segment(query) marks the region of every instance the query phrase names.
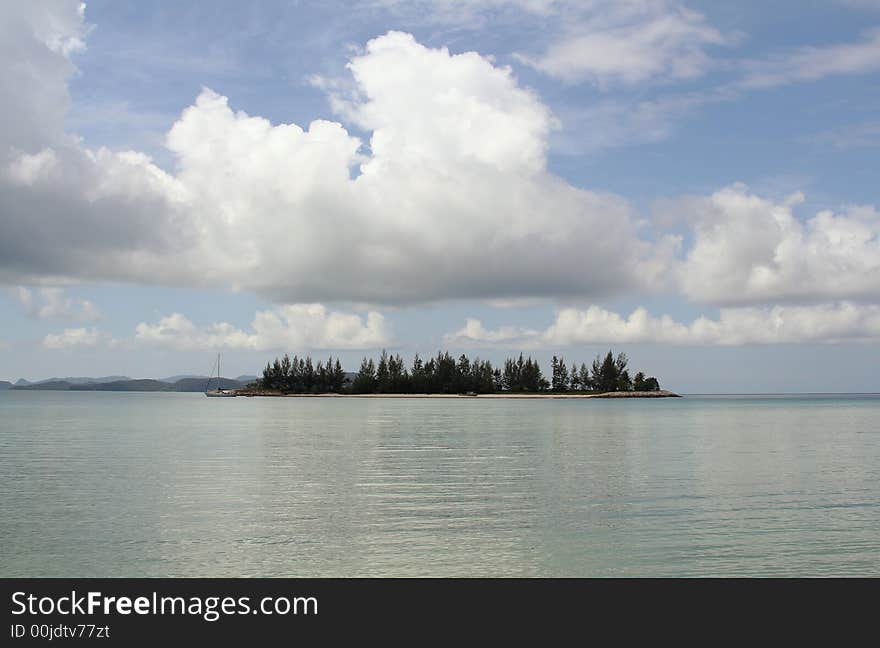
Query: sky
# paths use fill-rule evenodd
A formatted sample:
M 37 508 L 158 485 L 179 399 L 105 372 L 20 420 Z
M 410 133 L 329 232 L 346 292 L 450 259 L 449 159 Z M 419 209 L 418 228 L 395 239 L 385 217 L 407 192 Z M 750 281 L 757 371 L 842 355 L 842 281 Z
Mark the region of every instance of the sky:
M 383 348 L 409 357 L 447 350 L 497 361 L 522 350 L 548 364 L 553 354 L 580 364 L 609 349 L 628 353 L 631 367 L 659 377 L 664 387 L 683 392 L 880 392 L 880 1 L 849 0 L 716 3 L 696 0 L 402 0 L 180 3 L 157 0 L 36 0 L 0 4 L 0 379 L 114 375 L 151 377 L 210 372 L 216 352 L 223 352 L 224 375 L 254 374 L 279 353 L 341 356 L 348 371 Z

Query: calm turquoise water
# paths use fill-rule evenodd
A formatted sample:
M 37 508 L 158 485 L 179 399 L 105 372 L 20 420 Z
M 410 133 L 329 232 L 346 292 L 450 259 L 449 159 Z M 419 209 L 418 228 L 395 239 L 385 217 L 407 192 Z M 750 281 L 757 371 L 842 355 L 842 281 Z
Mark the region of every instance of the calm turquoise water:
M 199 394 L 0 392 L 0 576 L 589 576 L 880 575 L 880 397 L 690 397 L 682 399 L 609 401 L 583 400 L 206 399 Z

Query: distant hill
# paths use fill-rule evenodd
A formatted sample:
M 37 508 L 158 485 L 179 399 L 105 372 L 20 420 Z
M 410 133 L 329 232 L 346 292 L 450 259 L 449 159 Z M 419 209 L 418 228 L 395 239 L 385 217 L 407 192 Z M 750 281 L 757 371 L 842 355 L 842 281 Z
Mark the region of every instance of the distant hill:
M 255 375 L 240 375 L 234 379 L 239 382 L 247 384 L 255 381 L 259 378 Z
M 54 377 L 32 382 L 22 378 L 18 380 L 13 384 L 16 386 L 23 386 L 65 382 L 72 385 L 105 383 L 132 380 L 127 376 L 116 375 L 114 376 L 107 376 L 94 378 L 92 377 Z
M 45 390 L 49 391 L 68 390 L 71 388 L 71 383 L 56 380 L 37 383 L 32 383 L 20 384 L 21 380 L 17 382 L 9 389 L 14 390 L 29 390 L 34 391 Z
M 4 390 L 8 389 L 12 387 L 12 383 L 8 381 L 0 381 L 0 390 Z
M 184 379 L 200 379 L 207 380 L 208 376 L 203 375 L 199 374 L 181 374 L 159 379 L 160 381 L 172 384 Z
M 127 380 L 102 383 L 88 383 L 71 385 L 69 389 L 77 391 L 170 391 L 168 384 L 161 381 L 149 379 Z
M 66 382 L 73 385 L 86 384 L 96 384 L 133 380 L 127 376 L 115 375 L 117 376 L 107 376 L 95 378 L 87 377 L 55 377 L 39 381 L 31 384 L 38 384 L 50 382 Z
M 150 379 L 129 379 L 106 382 L 73 383 L 63 380 L 42 381 L 38 383 L 16 384 L 8 388 L 13 390 L 60 391 L 114 391 L 165 392 L 203 392 L 208 384 L 208 377 L 184 378 L 171 383 L 160 380 Z M 244 387 L 247 383 L 222 377 L 220 384 L 221 389 L 238 389 Z M 211 389 L 217 388 L 217 382 L 215 378 L 211 383 Z

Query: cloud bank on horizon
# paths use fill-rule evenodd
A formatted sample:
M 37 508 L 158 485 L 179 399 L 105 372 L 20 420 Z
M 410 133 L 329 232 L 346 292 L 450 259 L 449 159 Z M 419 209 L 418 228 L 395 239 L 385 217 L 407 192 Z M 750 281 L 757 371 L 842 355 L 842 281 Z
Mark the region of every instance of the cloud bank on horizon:
M 333 114 L 305 125 L 274 123 L 237 108 L 235 101 L 205 87 L 169 128 L 165 143 L 175 162 L 171 173 L 140 152 L 90 148 L 64 128 L 76 53 L 86 47 L 89 27 L 78 2 L 6 3 L 0 10 L 0 90 L 11 99 L 0 108 L 0 282 L 21 287 L 18 299 L 40 317 L 78 313 L 81 320 L 95 319 L 93 306 L 65 299 L 56 286 L 73 281 L 207 287 L 254 293 L 279 305 L 276 310 L 257 313 L 249 331 L 222 322 L 200 328 L 179 312 L 138 326 L 130 342 L 172 348 L 377 348 L 394 340 L 378 308 L 459 300 L 547 299 L 559 303 L 556 320 L 542 331 L 510 326 L 488 331 L 475 318 L 445 339 L 454 344 L 545 346 L 613 342 L 680 344 L 823 343 L 880 340 L 880 215 L 875 205 L 851 205 L 798 218 L 799 193 L 782 200 L 762 195 L 734 181 L 710 194 L 666 199 L 661 208 L 679 226 L 664 230 L 663 220 L 642 213 L 625 197 L 572 185 L 548 169 L 550 137 L 563 126 L 539 95 L 487 54 L 424 46 L 412 34 L 392 30 L 369 41 L 349 58 L 347 80 L 313 77 L 313 83 L 326 89 Z M 574 17 L 558 41 L 539 51 L 517 53 L 523 64 L 568 84 L 589 83 L 599 88 L 695 78 L 712 68 L 711 47 L 730 47 L 739 37 L 713 28 L 704 16 L 677 2 L 590 3 L 520 0 L 515 7 L 539 16 Z M 743 62 L 739 91 L 880 69 L 877 29 L 851 44 L 796 49 L 765 60 Z M 627 317 L 596 306 L 570 307 L 565 303 L 660 296 L 720 309 L 719 314 L 684 323 L 639 308 Z M 73 328 L 43 340 L 47 349 L 116 343 L 93 328 Z M 364 317 L 321 304 L 371 304 Z M 472 12 L 508 3 L 465 2 Z M 437 17 L 442 17 L 455 3 L 437 2 Z

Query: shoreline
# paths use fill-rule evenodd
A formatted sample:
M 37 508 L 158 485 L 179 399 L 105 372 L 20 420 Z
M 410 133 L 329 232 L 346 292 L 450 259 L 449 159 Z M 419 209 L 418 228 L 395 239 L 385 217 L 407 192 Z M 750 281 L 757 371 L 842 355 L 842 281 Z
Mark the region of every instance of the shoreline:
M 448 399 L 452 398 L 471 399 L 479 398 L 484 399 L 597 399 L 646 398 L 681 398 L 681 395 L 665 390 L 650 392 L 610 392 L 594 394 L 574 394 L 524 393 L 508 394 L 502 393 L 480 394 L 396 394 L 392 393 L 384 394 L 355 394 L 321 393 L 316 394 L 298 393 L 285 394 L 280 392 L 262 391 L 236 391 L 236 396 L 245 397 L 293 397 L 316 398 L 387 398 L 410 399 Z

